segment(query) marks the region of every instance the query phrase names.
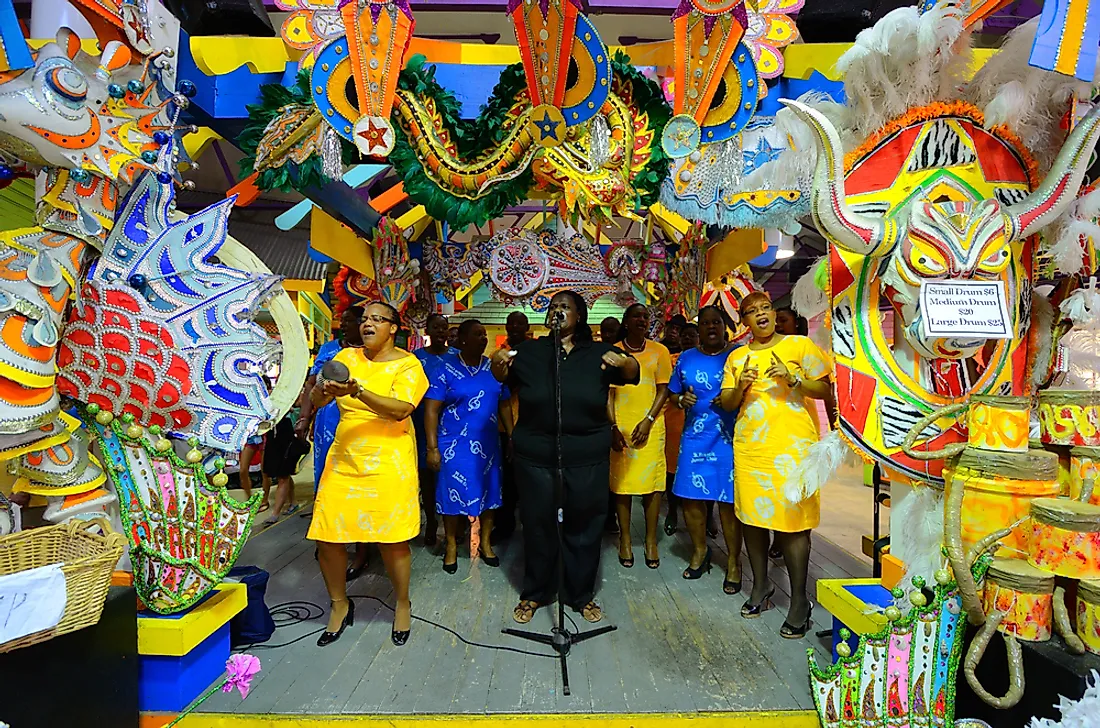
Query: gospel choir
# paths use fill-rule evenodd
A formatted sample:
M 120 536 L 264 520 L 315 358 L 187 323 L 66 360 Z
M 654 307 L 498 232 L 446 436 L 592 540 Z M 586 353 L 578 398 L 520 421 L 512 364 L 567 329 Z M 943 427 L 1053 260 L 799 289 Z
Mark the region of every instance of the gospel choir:
M 675 533 L 681 513 L 693 547 L 682 578 L 699 579 L 712 568 L 712 555 L 706 536 L 717 537 L 716 510 L 728 556 L 722 588 L 727 596 L 741 593 L 740 553 L 743 542 L 754 579 L 740 616 L 753 619 L 772 606 L 768 554 L 783 556 L 790 581 L 791 604 L 780 634 L 792 640 L 806 635 L 812 606 L 806 592 L 811 530 L 819 523 L 819 495 L 792 504 L 780 494 L 785 480 L 820 434 L 815 399 L 830 400 L 829 362 L 789 310 L 776 310 L 764 293 L 749 294 L 740 303 L 740 318 L 751 333 L 751 342 L 737 348 L 728 341 L 732 323 L 722 308 L 704 307 L 694 325 L 679 317 L 667 322 L 662 342 L 649 339 L 649 310 L 638 303 L 599 325 L 600 341 L 594 339 L 585 299 L 570 290 L 554 295 L 545 316 L 557 334 L 531 339 L 527 317 L 517 310 L 508 316 L 506 343 L 487 357 L 487 329 L 472 318 L 453 329 L 443 315 L 433 313 L 426 325 L 429 345 L 412 354 L 396 346 L 401 315 L 385 302 L 347 309 L 342 319 L 342 340 L 323 346 L 308 382 L 309 396 L 296 429 L 313 435 L 318 493 L 308 538 L 318 542 L 318 560 L 331 602 L 328 624 L 317 644 L 324 646 L 338 639 L 355 617 L 346 587 L 366 566 L 365 543 L 377 543 L 396 596 L 392 642 L 403 646 L 411 633 L 410 542 L 421 530 L 421 504 L 426 513 L 425 544 L 436 545 L 438 517 L 444 534 L 442 570 L 455 575 L 463 529 L 476 527 L 478 557 L 488 567 L 500 565 L 494 547 L 513 533 L 518 506 L 525 560 L 522 590 L 512 618 L 527 624 L 538 609 L 559 599 L 591 623 L 604 617 L 595 595 L 603 531 L 618 532 L 618 562 L 625 569 L 635 565 L 629 522 L 634 498 L 639 496 L 644 517 L 643 561 L 651 570 L 660 567 L 657 532 L 661 494 L 667 492 L 666 534 Z M 351 376 L 343 383 L 316 376 L 328 360 L 345 364 Z M 562 515 L 560 546 L 555 474 L 561 467 Z M 358 546 L 349 567 L 347 544 Z M 558 558 L 565 567 L 559 586 Z

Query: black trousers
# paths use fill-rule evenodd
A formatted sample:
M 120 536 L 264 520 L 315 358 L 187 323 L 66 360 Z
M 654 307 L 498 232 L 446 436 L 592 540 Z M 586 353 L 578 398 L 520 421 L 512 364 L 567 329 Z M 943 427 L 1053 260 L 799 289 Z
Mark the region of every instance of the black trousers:
M 560 595 L 567 605 L 578 610 L 593 599 L 599 564 L 602 534 L 608 507 L 609 479 L 609 461 L 594 465 L 565 467 L 563 471 L 564 499 L 563 538 L 564 594 Z M 524 493 L 520 503 L 525 551 L 525 571 L 521 599 L 546 604 L 553 602 L 558 595 L 558 548 L 553 469 L 517 457 L 514 461 L 516 482 L 523 482 Z
M 518 503 L 514 464 L 506 458 L 502 464 L 502 504 L 496 513 L 494 523 L 494 530 L 507 535 L 513 534 L 516 526 L 516 510 Z M 505 434 L 501 433 L 500 438 L 502 454 L 507 451 L 509 439 Z

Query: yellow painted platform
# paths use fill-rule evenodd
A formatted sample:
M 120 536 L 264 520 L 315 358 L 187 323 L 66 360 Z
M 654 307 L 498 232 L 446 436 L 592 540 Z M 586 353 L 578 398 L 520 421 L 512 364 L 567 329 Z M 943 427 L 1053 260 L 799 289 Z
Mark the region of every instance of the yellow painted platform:
M 863 579 L 827 579 L 817 581 L 817 599 L 819 604 L 856 634 L 867 635 L 881 631 L 887 624 L 887 618 L 880 612 L 867 612 L 867 605 L 849 592 L 843 587 L 859 585 L 879 585 L 881 579 L 865 578 Z
M 817 728 L 820 724 L 813 711 L 761 711 L 755 712 L 693 713 L 683 714 L 571 714 L 441 715 L 331 716 L 195 714 L 189 715 L 177 724 L 181 728 L 339 728 L 352 724 L 362 728 L 531 728 L 681 728 L 810 728 Z
M 177 619 L 149 617 L 138 617 L 138 653 L 144 655 L 184 656 L 247 606 L 247 590 L 245 584 L 233 583 L 223 583 L 216 587 L 211 597 L 187 614 Z

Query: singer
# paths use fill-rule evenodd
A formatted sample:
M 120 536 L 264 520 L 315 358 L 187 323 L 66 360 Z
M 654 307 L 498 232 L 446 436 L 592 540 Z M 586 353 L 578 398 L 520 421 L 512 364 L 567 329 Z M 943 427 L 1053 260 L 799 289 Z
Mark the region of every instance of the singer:
M 360 327 L 363 348 L 345 348 L 332 359 L 347 366 L 351 377 L 346 382 L 328 381 L 312 390 L 310 397 L 318 408 L 334 400 L 340 410 L 340 419 L 320 482 L 308 538 L 317 541 L 320 569 L 332 603 L 327 627 L 316 643 L 322 647 L 335 642 L 354 621 L 354 609 L 346 594 L 347 543 L 377 543 L 397 599 L 391 641 L 399 647 L 409 639 L 411 619 L 409 592 L 411 553 L 408 543 L 420 530 L 419 500 L 415 435 L 409 417 L 429 387 L 421 364 L 412 354 L 396 347 L 394 340 L 400 325 L 399 312 L 387 303 L 376 302 L 366 306 Z
M 522 342 L 514 349 L 501 349 L 493 355 L 492 370 L 498 381 L 505 382 L 519 396 L 519 419 L 513 433 L 515 478 L 525 488 L 520 503 L 525 550 L 525 571 L 520 601 L 513 611 L 513 619 L 522 625 L 530 622 L 537 609 L 559 598 L 590 622 L 602 620 L 602 609 L 593 601 L 603 527 L 608 509 L 611 427 L 606 411 L 610 386 L 636 384 L 639 379 L 639 362 L 611 344 L 593 341 L 584 298 L 572 291 L 562 291 L 551 299 L 545 324 L 560 331 L 561 347 L 556 353 L 553 336 Z M 559 547 L 556 529 L 557 508 L 553 483 L 557 466 L 554 356 L 560 356 L 562 429 L 560 438 L 564 493 L 563 544 L 564 594 L 558 594 L 557 565 Z

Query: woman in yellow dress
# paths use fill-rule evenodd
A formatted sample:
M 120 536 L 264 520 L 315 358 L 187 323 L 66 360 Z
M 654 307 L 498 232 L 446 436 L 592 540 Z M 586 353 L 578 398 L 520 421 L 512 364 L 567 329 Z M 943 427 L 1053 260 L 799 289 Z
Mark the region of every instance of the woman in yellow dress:
M 747 324 L 753 337 L 751 343 L 732 352 L 725 365 L 720 402 L 726 411 L 739 411 L 733 432 L 735 512 L 742 524 L 753 578 L 753 590 L 740 615 L 753 619 L 770 607 L 774 588 L 769 589 L 768 570 L 769 529 L 775 532 L 776 544 L 783 553 L 790 581 L 791 604 L 780 634 L 793 640 L 804 636 L 809 627 L 812 608 L 806 590 L 811 531 L 820 521 L 818 492 L 798 503 L 789 503 L 781 493 L 787 477 L 818 438 L 816 414 L 807 408 L 807 398 L 823 399 L 830 390 L 828 359 L 808 337 L 777 333 L 775 312 L 767 295 L 758 291 L 743 298 L 740 305 L 741 320 Z
M 645 563 L 650 568 L 658 568 L 660 562 L 657 544 L 660 495 L 666 488 L 665 423 L 661 413 L 668 395 L 667 387 L 672 369 L 669 351 L 664 345 L 646 339 L 649 321 L 647 307 L 637 302 L 628 307 L 624 313 L 619 338 L 623 349 L 638 360 L 641 372 L 638 386 L 613 389 L 609 405 L 612 415 L 611 491 L 616 495 L 616 509 L 620 526 L 619 560 L 621 565 L 628 568 L 633 566 L 634 562 L 629 524 L 632 496 L 641 496 L 645 517 Z
M 425 394 L 429 384 L 418 358 L 395 346 L 394 339 L 401 323 L 396 308 L 380 301 L 366 306 L 360 328 L 364 346 L 344 348 L 332 360 L 348 367 L 350 377 L 345 383 L 326 381 L 315 386 L 310 396 L 317 407 L 336 399 L 341 418 L 321 478 L 308 538 L 318 542 L 318 559 L 332 605 L 326 630 L 318 639 L 319 647 L 335 642 L 354 620 L 354 608 L 346 593 L 347 543 L 377 543 L 397 598 L 391 638 L 396 646 L 404 645 L 410 634 L 411 608 L 409 597 L 411 554 L 408 542 L 420 531 L 419 493 L 416 442 L 410 416 Z

